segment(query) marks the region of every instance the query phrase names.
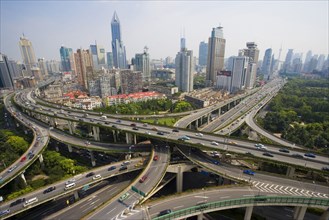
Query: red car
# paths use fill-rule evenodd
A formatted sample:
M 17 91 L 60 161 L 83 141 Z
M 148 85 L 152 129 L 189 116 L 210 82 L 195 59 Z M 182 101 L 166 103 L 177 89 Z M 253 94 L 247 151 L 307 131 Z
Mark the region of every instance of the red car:
M 26 160 L 26 156 L 23 156 L 20 161 L 20 162 L 24 162 Z
M 133 123 L 129 126 L 135 127 L 136 125 L 137 124 Z
M 147 176 L 145 175 L 138 181 L 141 183 L 143 183 L 147 178 Z
M 157 161 L 159 159 L 158 155 L 155 155 L 153 159 L 155 161 Z

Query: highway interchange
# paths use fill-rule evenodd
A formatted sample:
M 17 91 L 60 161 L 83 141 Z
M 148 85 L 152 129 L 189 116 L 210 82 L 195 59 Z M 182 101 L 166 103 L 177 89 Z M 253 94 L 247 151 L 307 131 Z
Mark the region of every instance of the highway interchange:
M 168 165 L 169 159 L 169 149 L 166 144 L 171 142 L 176 143 L 183 143 L 177 140 L 183 136 L 187 136 L 191 139 L 184 141 L 184 144 L 196 147 L 207 147 L 214 150 L 220 150 L 224 152 L 232 152 L 242 154 L 251 153 L 253 156 L 267 160 L 269 158 L 263 155 L 264 152 L 257 149 L 254 142 L 244 141 L 206 133 L 199 134 L 199 133 L 184 129 L 179 129 L 179 132 L 173 132 L 172 128 L 148 125 L 138 122 L 133 122 L 139 130 L 133 130 L 131 125 L 132 121 L 113 118 L 108 117 L 107 119 L 101 118 L 99 114 L 89 114 L 86 116 L 84 111 L 77 111 L 65 108 L 60 111 L 57 105 L 43 107 L 40 111 L 40 106 L 36 105 L 32 97 L 31 92 L 20 95 L 15 95 L 21 99 L 15 101 L 27 110 L 36 112 L 51 117 L 56 117 L 66 120 L 70 120 L 127 132 L 143 136 L 162 140 L 164 144 L 154 148 L 149 157 L 147 166 L 139 177 L 132 184 L 137 188 L 146 193 L 150 193 L 156 186 L 163 176 Z M 255 192 L 269 194 L 274 192 L 293 195 L 308 196 L 327 198 L 328 187 L 312 184 L 302 183 L 282 178 L 273 177 L 266 175 L 258 174 L 254 177 L 245 176 L 239 169 L 228 166 L 221 166 L 215 165 L 205 157 L 195 154 L 189 152 L 186 156 L 193 161 L 194 159 L 204 167 L 208 167 L 212 170 L 216 170 L 220 173 L 251 182 L 254 187 L 247 190 L 254 196 Z M 122 192 L 128 192 L 129 196 L 122 203 L 117 200 L 123 193 L 113 195 L 109 201 L 101 206 L 101 209 L 97 204 L 97 210 L 89 215 L 86 219 L 107 219 L 115 217 L 117 219 L 143 215 L 154 218 L 160 211 L 170 207 L 174 210 L 181 208 L 188 207 L 189 203 L 181 207 L 175 206 L 175 203 L 163 206 L 159 205 L 159 210 L 154 208 L 150 209 L 135 210 L 134 207 L 144 197 L 139 194 L 131 190 L 131 184 Z M 107 144 L 95 141 L 86 146 L 84 140 L 67 134 L 57 129 L 49 129 L 45 126 L 22 114 L 6 99 L 9 107 L 9 111 L 15 112 L 15 117 L 23 123 L 30 127 L 32 126 L 35 133 L 35 139 L 39 139 L 37 143 L 33 142 L 30 149 L 22 156 L 28 156 L 32 148 L 37 158 L 47 143 L 50 137 L 77 146 L 99 150 L 112 149 L 120 151 L 123 148 L 119 145 Z M 318 156 L 315 158 L 305 158 L 301 159 L 292 157 L 293 154 L 304 154 L 299 150 L 294 150 L 290 149 L 290 153 L 282 153 L 277 146 L 267 146 L 267 151 L 275 155 L 271 159 L 294 165 L 303 166 L 319 170 L 328 165 L 328 158 L 324 156 Z M 128 170 L 124 171 L 108 172 L 109 167 L 116 166 L 116 170 L 120 167 L 122 162 L 94 170 L 95 174 L 101 175 L 101 178 L 94 181 L 92 177 L 86 178 L 84 173 L 74 177 L 77 185 L 74 189 L 93 183 L 120 173 L 122 173 L 137 169 L 135 165 L 142 160 L 139 158 L 131 159 L 131 164 L 128 165 Z M 38 203 L 52 199 L 60 195 L 55 191 L 60 190 L 64 192 L 65 181 L 55 184 L 56 190 L 48 193 L 43 193 L 47 187 L 29 194 L 28 198 L 38 197 Z M 11 167 L 16 166 L 18 167 L 10 173 L 6 170 L 1 173 L 2 179 L 2 184 L 18 175 L 18 169 L 21 173 L 23 167 L 33 162 L 28 160 L 21 162 L 19 158 Z M 13 213 L 26 210 L 19 206 L 15 206 L 11 207 L 9 202 L 6 206 L 1 206 L 1 210 L 10 207 L 12 214 Z M 246 189 L 242 189 L 242 194 L 237 192 L 235 197 L 244 196 Z M 153 161 L 153 154 L 159 155 L 159 160 Z M 144 176 L 147 176 L 146 180 L 140 184 L 139 179 Z M 301 189 L 306 191 L 299 191 L 299 187 L 286 188 L 286 187 L 299 185 Z M 207 201 L 212 201 L 212 197 L 206 193 Z M 196 202 L 201 198 L 195 197 L 198 199 L 191 199 L 191 204 Z M 220 194 L 221 198 L 225 198 L 227 196 Z M 139 166 L 138 169 L 143 168 L 145 164 L 143 166 Z M 127 144 L 124 149 L 131 145 Z M 164 134 L 159 134 L 160 130 Z M 234 198 L 234 194 L 229 198 Z M 200 111 L 196 114 L 201 114 Z M 27 100 L 29 104 L 26 105 Z

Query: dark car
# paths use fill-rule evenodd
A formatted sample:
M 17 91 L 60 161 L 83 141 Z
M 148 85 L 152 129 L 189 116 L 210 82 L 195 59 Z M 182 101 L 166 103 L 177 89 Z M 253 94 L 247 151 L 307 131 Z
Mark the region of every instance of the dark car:
M 322 170 L 325 171 L 329 171 L 329 166 L 325 167 L 322 167 Z
M 136 127 L 131 128 L 134 130 L 140 130 Z
M 174 129 L 171 131 L 175 132 L 179 132 L 179 130 L 178 129 Z
M 106 121 L 105 124 L 109 124 L 111 123 Z
M 161 211 L 158 216 L 161 216 L 169 214 L 172 212 L 171 209 L 167 209 L 162 211 Z
M 120 167 L 119 171 L 127 170 L 127 166 L 123 166 L 121 167 Z
M 265 156 L 272 157 L 274 157 L 274 155 L 268 152 L 266 152 L 262 154 Z
M 291 153 L 290 152 L 289 150 L 285 148 L 282 148 L 278 150 L 281 152 L 287 153 Z
M 304 155 L 305 157 L 316 158 L 316 155 L 312 153 L 305 153 Z
M 135 123 L 131 123 L 133 124 L 130 124 L 130 126 L 134 126 L 133 127 L 137 125 Z
M 29 159 L 31 159 L 36 155 L 32 153 L 32 154 L 29 155 Z
M 86 177 L 91 177 L 95 175 L 95 173 L 93 172 L 91 172 L 87 174 Z
M 108 171 L 115 170 L 116 168 L 116 166 L 110 166 L 112 167 L 108 168 Z
M 117 126 L 116 125 L 112 125 L 113 128 L 117 128 Z
M 45 194 L 51 192 L 55 190 L 56 188 L 57 187 L 54 186 L 50 187 L 45 190 L 44 191 L 43 193 Z
M 121 123 L 121 120 L 119 119 L 115 122 L 120 123 Z
M 164 135 L 164 132 L 160 131 L 156 133 L 159 135 Z
M 25 202 L 25 198 L 20 198 L 22 199 L 19 199 L 11 203 L 10 206 L 11 207 L 22 203 Z

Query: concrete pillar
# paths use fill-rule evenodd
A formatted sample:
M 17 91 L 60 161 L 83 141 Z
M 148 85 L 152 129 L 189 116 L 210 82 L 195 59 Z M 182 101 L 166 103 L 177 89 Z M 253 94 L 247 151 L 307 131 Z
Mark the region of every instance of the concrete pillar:
M 96 161 L 94 157 L 93 151 L 89 151 L 90 153 L 91 159 L 91 163 L 93 167 L 96 166 Z
M 192 124 L 189 124 L 188 127 L 190 129 L 192 129 Z
M 221 108 L 219 108 L 218 111 L 218 116 L 222 115 L 221 114 Z
M 114 130 L 112 130 L 114 142 L 115 143 L 117 142 L 116 138 L 117 140 L 116 135 L 116 131 Z
M 295 172 L 295 168 L 293 167 L 288 167 L 286 175 L 288 177 L 293 177 Z
M 43 155 L 41 154 L 37 157 L 39 157 L 39 161 L 41 165 L 42 168 L 44 168 L 44 162 Z
M 70 134 L 73 135 L 75 129 L 74 124 L 74 122 L 68 120 L 67 123 L 68 121 L 68 126 Z
M 197 216 L 197 220 L 203 220 L 203 213 L 199 214 Z
M 59 152 L 59 148 L 57 144 L 55 147 L 55 149 L 58 153 Z M 71 149 L 72 149 L 72 148 L 71 147 Z
M 182 168 L 183 167 L 179 166 L 177 167 L 178 171 L 176 175 L 176 190 L 179 194 L 180 193 L 182 192 L 183 184 L 183 175 Z
M 72 150 L 72 146 L 71 145 L 66 145 L 68 146 L 68 150 L 71 154 Z
M 250 220 L 252 215 L 253 207 L 254 206 L 248 206 L 247 208 L 246 206 L 245 217 L 244 215 L 244 220 Z
M 195 122 L 195 126 L 197 130 L 199 126 L 199 120 L 198 118 Z
M 307 209 L 307 206 L 301 206 L 303 207 L 297 206 L 299 207 L 295 207 L 294 212 L 294 214 L 293 219 L 296 220 L 303 220 Z
M 321 216 L 319 220 L 328 220 L 329 218 L 329 207 Z
M 210 114 L 208 114 L 207 117 L 207 124 L 209 124 L 210 120 Z
M 126 143 L 128 144 L 132 144 L 132 134 L 128 133 L 126 133 Z
M 79 200 L 79 198 L 78 191 L 74 191 L 74 195 L 75 201 Z
M 137 135 L 135 133 L 133 136 L 134 140 L 134 144 L 137 144 Z
M 24 173 L 21 173 L 20 176 L 24 182 L 25 184 L 26 186 L 27 184 L 26 179 Z
M 92 127 L 94 139 L 96 141 L 100 141 L 100 137 L 99 134 L 100 130 L 99 132 L 99 127 L 94 126 Z

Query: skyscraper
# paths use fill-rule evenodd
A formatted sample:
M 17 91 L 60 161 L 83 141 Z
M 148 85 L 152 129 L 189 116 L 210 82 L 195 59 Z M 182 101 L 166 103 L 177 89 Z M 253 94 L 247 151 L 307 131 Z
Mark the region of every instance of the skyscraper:
M 208 52 L 207 67 L 206 82 L 206 86 L 211 86 L 215 84 L 216 82 L 216 77 L 224 67 L 224 63 L 225 47 L 226 41 L 223 36 L 223 27 L 220 26 L 212 29 L 211 36 L 208 41 Z
M 194 69 L 193 62 L 193 51 L 191 50 L 187 50 L 185 43 L 185 37 L 183 41 L 181 38 L 181 48 L 180 52 L 177 53 L 175 61 L 175 77 L 176 75 L 175 82 L 176 86 L 178 86 L 179 90 L 184 92 L 188 92 L 193 91 L 193 73 Z
M 207 64 L 207 60 L 208 48 L 208 44 L 203 41 L 201 43 L 200 41 L 199 48 L 199 65 L 202 66 L 206 66 Z
M 113 54 L 114 53 L 110 52 L 105 53 L 107 54 L 107 63 L 108 69 L 113 69 L 114 66 L 113 61 Z
M 0 88 L 11 89 L 15 88 L 14 87 L 13 78 L 13 72 L 11 72 L 11 68 L 10 70 L 8 59 L 6 55 L 2 54 L 0 54 Z
M 77 51 L 78 52 L 74 54 L 76 68 L 76 73 L 78 77 L 78 81 L 80 85 L 81 85 L 86 89 L 88 89 L 88 74 L 91 74 L 93 71 L 93 65 L 90 52 L 89 50 L 78 49 Z
M 262 64 L 261 72 L 264 74 L 264 80 L 268 80 L 270 74 L 271 74 L 270 70 L 271 72 L 272 55 L 272 49 L 270 48 L 266 50 L 264 56 Z
M 20 37 L 19 45 L 24 65 L 25 63 L 27 73 L 30 77 L 32 74 L 31 68 L 36 66 L 36 60 L 34 50 L 31 41 L 30 41 L 23 35 L 24 36 Z
M 90 45 L 90 49 L 93 65 L 93 67 L 97 70 L 99 70 L 106 67 L 105 58 L 105 50 L 103 46 L 99 45 L 95 42 L 95 45 Z
M 249 89 L 253 88 L 255 84 L 256 80 L 257 65 L 259 57 L 259 49 L 257 48 L 257 44 L 254 42 L 247 42 L 246 44 L 247 48 L 242 50 L 241 53 L 242 56 L 245 56 L 249 58 L 247 74 L 246 75 L 246 80 L 245 87 Z
M 303 71 L 306 72 L 307 72 L 310 61 L 312 57 L 312 52 L 310 49 L 306 54 L 305 63 L 304 61 Z
M 47 65 L 46 67 L 45 59 L 43 58 L 39 58 L 38 61 L 38 66 L 40 69 L 41 73 L 43 76 L 47 76 L 48 74 Z
M 112 43 L 113 63 L 115 68 L 125 69 L 127 67 L 126 54 L 125 48 L 122 41 L 121 36 L 120 21 L 115 11 L 111 22 L 112 42 Z
M 60 50 L 61 66 L 63 72 L 67 72 L 72 70 L 71 62 L 72 56 L 73 51 L 72 48 L 68 48 L 63 46 L 61 46 Z
M 249 57 L 249 62 L 256 63 L 258 62 L 259 56 L 259 49 L 257 48 L 257 44 L 254 42 L 248 42 L 246 43 L 247 49 L 243 49 L 243 56 L 245 56 Z
M 289 49 L 287 53 L 283 67 L 283 71 L 285 72 L 289 72 L 291 68 L 291 65 L 293 57 L 293 49 Z
M 247 73 L 248 68 L 249 58 L 245 56 L 238 56 L 233 59 L 232 79 L 231 90 L 233 93 L 241 90 L 245 88 L 246 79 Z
M 140 54 L 136 54 L 135 57 L 135 67 L 136 71 L 141 71 L 143 76 L 143 81 L 145 82 L 149 82 L 150 80 L 150 59 L 148 51 L 148 49 L 145 45 L 144 50 L 144 52 Z

